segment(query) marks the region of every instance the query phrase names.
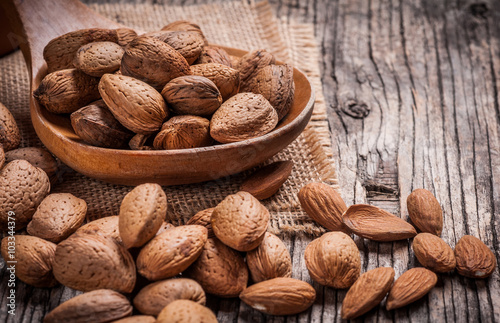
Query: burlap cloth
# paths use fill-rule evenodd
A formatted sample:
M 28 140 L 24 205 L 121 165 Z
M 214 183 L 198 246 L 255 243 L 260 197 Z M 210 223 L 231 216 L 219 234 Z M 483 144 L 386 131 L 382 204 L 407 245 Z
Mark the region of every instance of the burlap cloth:
M 275 233 L 286 233 L 301 232 L 314 235 L 320 234 L 325 230 L 313 223 L 301 209 L 297 197 L 298 190 L 309 182 L 322 181 L 337 188 L 337 179 L 333 162 L 330 138 L 321 84 L 319 75 L 318 58 L 313 26 L 290 21 L 278 20 L 267 2 L 252 3 L 236 1 L 205 5 L 187 6 L 180 7 L 150 4 L 91 4 L 90 7 L 107 17 L 131 27 L 147 31 L 159 29 L 170 22 L 181 19 L 192 20 L 200 25 L 208 40 L 212 43 L 249 50 L 264 48 L 274 53 L 278 59 L 289 62 L 306 73 L 310 79 L 316 92 L 316 101 L 312 119 L 305 131 L 289 146 L 270 160 L 292 160 L 294 164 L 292 174 L 275 196 L 263 202 L 271 213 L 271 224 L 269 230 Z M 29 78 L 22 54 L 18 51 L 0 59 L 0 99 L 12 112 L 20 128 L 22 136 L 21 147 L 42 146 L 31 124 L 29 113 Z M 252 171 L 214 181 L 190 185 L 164 187 L 169 205 L 167 217 L 173 224 L 182 224 L 198 211 L 214 206 L 229 194 L 237 192 L 242 179 Z M 53 187 L 52 192 L 68 192 L 88 202 L 88 220 L 118 214 L 121 200 L 131 187 L 107 184 L 79 174 L 61 164 L 60 181 Z

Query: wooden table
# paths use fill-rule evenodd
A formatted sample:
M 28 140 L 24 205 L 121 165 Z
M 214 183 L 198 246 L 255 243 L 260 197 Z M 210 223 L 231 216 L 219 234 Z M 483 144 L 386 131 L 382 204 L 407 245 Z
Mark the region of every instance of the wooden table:
M 444 227 L 442 238 L 453 246 L 465 234 L 474 235 L 484 241 L 495 253 L 500 263 L 500 107 L 498 94 L 500 86 L 500 1 L 355 0 L 270 0 L 278 15 L 314 24 L 320 48 L 323 89 L 327 102 L 336 164 L 342 192 L 347 204 L 370 203 L 407 218 L 406 198 L 413 189 L 422 187 L 434 192 L 443 207 Z M 467 279 L 454 273 L 441 275 L 438 284 L 427 296 L 408 307 L 389 312 L 379 306 L 363 317 L 364 321 L 433 322 L 500 322 L 500 277 L 498 268 L 488 280 Z M 285 318 L 265 316 L 236 300 L 211 299 L 208 304 L 217 314 L 220 322 L 340 322 L 340 307 L 346 291 L 329 288 L 313 283 L 318 295 L 313 308 L 299 315 Z M 355 238 L 363 257 L 363 271 L 382 266 L 394 266 L 397 277 L 407 269 L 419 265 L 407 242 L 377 243 Z M 33 288 L 19 283 L 17 316 L 7 322 L 39 322 L 48 310 L 75 293 L 61 286 L 50 290 Z M 294 277 L 311 281 L 302 259 L 309 237 L 286 237 L 294 262 Z M 207 3 L 211 0 L 165 0 L 167 4 L 177 5 Z M 1 290 L 0 322 L 5 320 L 6 291 Z M 1 270 L 2 281 L 7 278 L 6 270 Z

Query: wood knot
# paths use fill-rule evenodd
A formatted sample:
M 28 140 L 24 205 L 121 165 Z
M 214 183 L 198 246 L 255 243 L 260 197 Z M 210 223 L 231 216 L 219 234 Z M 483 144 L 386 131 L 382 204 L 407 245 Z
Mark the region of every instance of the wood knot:
M 348 100 L 342 107 L 342 111 L 346 114 L 353 118 L 360 119 L 362 119 L 368 116 L 371 110 L 371 108 L 366 104 L 362 102 L 358 102 L 354 100 Z
M 487 14 L 489 10 L 487 4 L 483 2 L 478 2 L 480 3 L 476 3 L 470 4 L 468 9 L 469 9 L 470 14 L 477 18 L 487 19 L 486 18 Z

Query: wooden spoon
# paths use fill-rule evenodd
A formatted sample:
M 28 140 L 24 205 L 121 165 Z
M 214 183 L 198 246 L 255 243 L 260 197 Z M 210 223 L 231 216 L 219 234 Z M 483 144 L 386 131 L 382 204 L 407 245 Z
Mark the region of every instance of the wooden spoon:
M 283 119 L 275 130 L 263 136 L 239 142 L 191 149 L 156 151 L 143 151 L 108 149 L 90 146 L 82 142 L 72 129 L 68 117 L 52 114 L 42 107 L 30 95 L 30 110 L 32 122 L 37 134 L 45 146 L 64 163 L 78 172 L 108 182 L 126 185 L 135 185 L 148 182 L 154 182 L 164 185 L 174 185 L 200 182 L 216 179 L 243 171 L 260 164 L 280 151 L 293 141 L 303 130 L 311 117 L 314 101 L 314 92 L 307 78 L 301 71 L 294 69 L 295 93 L 294 103 L 289 114 Z M 44 47 L 51 39 L 71 31 L 87 28 L 118 28 L 123 26 L 97 14 L 77 0 L 9 0 L 1 2 L 10 20 L 24 56 L 30 73 L 31 93 L 36 89 L 48 71 L 42 55 Z M 231 55 L 242 56 L 247 52 L 238 49 L 224 47 Z

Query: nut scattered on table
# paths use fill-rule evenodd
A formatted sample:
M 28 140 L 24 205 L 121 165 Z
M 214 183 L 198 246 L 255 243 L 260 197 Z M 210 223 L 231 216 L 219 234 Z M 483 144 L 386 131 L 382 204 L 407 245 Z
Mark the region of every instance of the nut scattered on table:
M 443 228 L 443 219 L 441 206 L 433 194 L 429 191 L 425 189 L 415 189 L 407 198 L 407 206 L 410 218 L 413 224 L 422 232 L 428 232 L 440 236 Z
M 495 255 L 488 246 L 483 243 L 482 241 L 475 237 L 470 235 L 465 235 L 460 239 L 455 247 L 456 267 L 458 273 L 466 277 L 475 278 L 487 278 L 493 273 L 497 265 L 497 261 Z
M 419 262 L 425 267 L 437 273 L 443 273 L 452 271 L 455 269 L 456 263 L 455 255 L 453 249 L 443 240 L 437 236 L 430 233 L 420 233 L 414 237 L 412 245 L 413 250 Z
M 412 268 L 402 274 L 396 281 L 390 291 L 387 299 L 386 306 L 387 310 L 393 310 L 407 305 L 425 296 L 436 284 L 438 279 L 435 273 L 425 268 Z

